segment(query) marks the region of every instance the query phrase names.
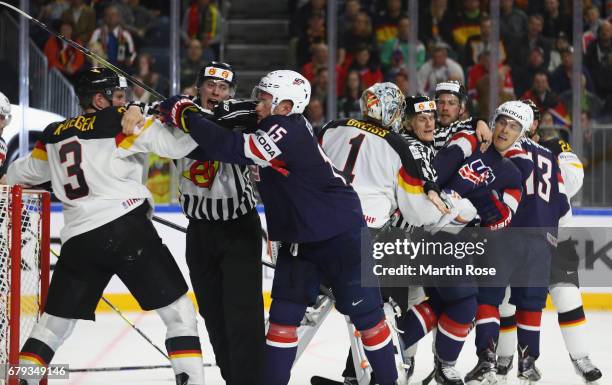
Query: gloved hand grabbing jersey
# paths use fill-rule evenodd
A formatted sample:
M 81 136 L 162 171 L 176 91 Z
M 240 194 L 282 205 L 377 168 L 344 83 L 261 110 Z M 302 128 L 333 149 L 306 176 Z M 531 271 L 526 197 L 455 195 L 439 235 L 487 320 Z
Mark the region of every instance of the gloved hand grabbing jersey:
M 187 132 L 190 130 L 185 126 L 184 115 L 185 112 L 198 112 L 202 110 L 187 96 L 183 95 L 175 95 L 161 102 L 159 106 L 160 116 L 161 119 L 164 123 L 175 126 Z
M 255 109 L 258 103 L 257 101 L 251 100 L 243 100 L 231 99 L 223 101 L 216 106 L 213 111 L 215 120 L 221 125 L 229 128 L 233 128 L 239 126 L 247 127 L 252 127 L 257 124 L 257 114 Z

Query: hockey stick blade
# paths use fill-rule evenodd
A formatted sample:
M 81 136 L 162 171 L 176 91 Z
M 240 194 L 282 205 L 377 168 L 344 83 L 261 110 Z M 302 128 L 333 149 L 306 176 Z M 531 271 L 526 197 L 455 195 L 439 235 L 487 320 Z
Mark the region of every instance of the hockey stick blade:
M 22 16 L 34 23 L 49 33 L 57 37 L 69 45 L 81 52 L 86 56 L 100 63 L 105 67 L 122 76 L 131 82 L 141 87 L 152 94 L 158 99 L 162 100 L 166 98 L 158 92 L 141 81 L 137 79 L 121 69 L 112 64 L 102 57 L 96 54 L 80 44 L 64 36 L 60 33 L 55 31 L 43 23 L 22 10 L 8 3 L 0 1 L 0 5 L 8 8 L 18 13 Z
M 313 376 L 310 381 L 311 385 L 342 385 L 345 383 L 342 381 L 338 381 L 323 377 L 319 376 Z

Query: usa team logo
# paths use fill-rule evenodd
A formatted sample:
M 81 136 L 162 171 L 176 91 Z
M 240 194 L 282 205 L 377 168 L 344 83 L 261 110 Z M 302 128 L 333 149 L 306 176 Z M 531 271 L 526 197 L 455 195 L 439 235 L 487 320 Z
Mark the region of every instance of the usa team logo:
M 476 186 L 483 185 L 481 184 L 489 185 L 495 180 L 495 176 L 492 169 L 484 164 L 480 158 L 476 160 L 463 166 L 459 169 L 459 173 L 462 178 L 472 182 Z

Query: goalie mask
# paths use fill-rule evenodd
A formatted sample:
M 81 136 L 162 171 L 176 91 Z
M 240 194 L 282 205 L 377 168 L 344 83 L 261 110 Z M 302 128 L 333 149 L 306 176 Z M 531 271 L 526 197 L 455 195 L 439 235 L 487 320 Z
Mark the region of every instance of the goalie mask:
M 252 99 L 258 100 L 260 91 L 272 95 L 272 115 L 275 109 L 281 101 L 291 101 L 293 105 L 289 115 L 294 114 L 302 114 L 310 100 L 311 92 L 311 86 L 309 81 L 300 74 L 291 70 L 277 70 L 269 73 L 262 78 L 257 86 L 253 88 Z
M 3 122 L 3 127 L 8 126 L 11 120 L 11 105 L 9 100 L 4 94 L 0 92 L 0 114 L 3 118 L 4 124 Z
M 91 104 L 91 98 L 97 93 L 101 93 L 112 104 L 113 91 L 120 89 L 123 90 L 127 89 L 127 83 L 126 78 L 117 74 L 109 69 L 101 67 L 94 67 L 82 73 L 79 78 L 77 85 L 77 92 L 80 105 L 84 108 L 88 108 Z
M 361 111 L 364 116 L 379 122 L 382 127 L 394 129 L 398 126 L 401 121 L 404 108 L 406 104 L 406 99 L 401 91 L 395 84 L 388 82 L 374 84 L 363 92 L 360 99 L 360 105 Z

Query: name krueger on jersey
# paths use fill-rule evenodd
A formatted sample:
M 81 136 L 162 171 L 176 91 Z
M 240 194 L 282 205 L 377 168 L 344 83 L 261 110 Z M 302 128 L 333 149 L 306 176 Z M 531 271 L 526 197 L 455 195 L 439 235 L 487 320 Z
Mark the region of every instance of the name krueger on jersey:
M 78 116 L 67 120 L 49 125 L 43 132 L 41 138 L 36 144 L 30 156 L 19 159 L 10 166 L 7 173 L 9 184 L 37 185 L 51 180 L 54 194 L 64 205 L 65 226 L 60 233 L 63 243 L 71 237 L 88 231 L 110 222 L 139 206 L 146 199 L 151 200 L 151 194 L 143 183 L 144 172 L 147 166 L 147 153 L 151 152 L 170 158 L 181 158 L 193 151 L 198 146 L 190 137 L 179 130 L 170 128 L 152 118 L 147 120 L 141 132 L 137 135 L 127 136 L 121 133 L 121 121 L 125 108 L 110 107 L 103 110 Z

